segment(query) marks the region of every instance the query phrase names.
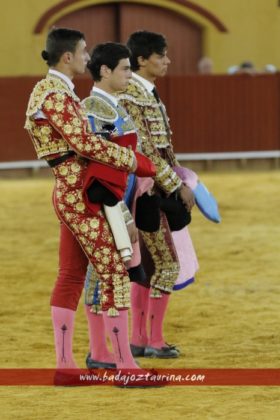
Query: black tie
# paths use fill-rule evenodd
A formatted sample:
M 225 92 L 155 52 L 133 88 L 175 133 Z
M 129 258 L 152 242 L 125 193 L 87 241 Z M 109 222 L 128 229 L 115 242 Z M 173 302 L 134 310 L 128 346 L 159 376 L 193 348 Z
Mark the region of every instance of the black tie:
M 160 99 L 159 95 L 155 87 L 154 87 L 152 91 L 153 94 L 155 98 L 159 104 L 159 108 L 162 115 L 165 127 L 169 137 L 170 137 L 170 129 L 169 124 L 167 118 L 167 116 L 163 108 L 162 103 Z
M 152 91 L 153 94 L 158 103 L 160 102 L 160 98 L 158 93 L 155 87 L 154 87 Z

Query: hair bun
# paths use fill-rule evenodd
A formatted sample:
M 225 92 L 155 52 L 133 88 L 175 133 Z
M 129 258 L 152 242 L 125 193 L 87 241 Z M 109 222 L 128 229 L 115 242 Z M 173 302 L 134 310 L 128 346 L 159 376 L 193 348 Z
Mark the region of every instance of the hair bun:
M 49 53 L 45 50 L 43 50 L 41 54 L 42 57 L 46 62 L 49 58 Z

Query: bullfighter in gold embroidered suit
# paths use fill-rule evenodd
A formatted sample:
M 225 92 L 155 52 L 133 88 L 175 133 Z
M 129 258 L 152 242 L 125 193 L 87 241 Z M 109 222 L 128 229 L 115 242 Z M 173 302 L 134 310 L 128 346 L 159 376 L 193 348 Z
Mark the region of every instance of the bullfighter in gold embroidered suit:
M 117 250 L 106 219 L 101 210 L 94 214 L 90 213 L 85 205 L 82 194 L 83 180 L 89 163 L 92 159 L 123 171 L 130 172 L 135 171 L 137 163 L 132 150 L 115 144 L 92 134 L 87 117 L 73 88 L 72 78 L 78 74 L 82 74 L 89 59 L 83 34 L 78 31 L 57 28 L 52 30 L 48 35 L 46 49 L 41 55 L 50 68 L 47 77 L 36 84 L 31 95 L 27 110 L 25 127 L 30 135 L 38 157 L 46 159 L 52 169 L 55 179 L 53 202 L 58 218 L 68 229 L 61 234 L 60 249 L 60 270 L 51 300 L 57 363 L 57 368 L 75 368 L 76 364 L 72 354 L 72 340 L 75 313 L 84 282 L 88 261 L 92 263 L 99 277 L 101 286 L 101 301 L 104 323 L 112 342 L 117 367 L 137 368 L 129 348 L 127 326 L 127 314 L 130 300 L 129 291 L 129 278 L 125 267 Z M 65 268 L 70 258 L 74 258 L 74 270 L 69 273 Z
M 194 202 L 194 197 L 190 188 L 184 184 L 173 169 L 178 164 L 173 151 L 169 121 L 165 108 L 156 91 L 154 82 L 157 78 L 165 75 L 170 61 L 167 55 L 167 46 L 165 38 L 161 35 L 145 31 L 140 31 L 131 35 L 127 44 L 131 52 L 131 65 L 134 72 L 126 90 L 119 95 L 122 104 L 135 122 L 141 141 L 143 153 L 152 160 L 156 167 L 155 184 L 151 195 L 145 194 L 139 199 L 136 209 L 136 223 L 154 265 L 154 270 L 150 277 L 150 283 L 145 286 L 133 284 L 132 297 L 132 313 L 133 317 L 131 345 L 132 351 L 135 356 L 170 358 L 179 356 L 179 350 L 174 346 L 168 345 L 163 336 L 163 322 L 170 295 L 179 273 L 179 265 L 177 256 L 170 231 L 180 230 L 190 222 L 190 212 Z M 148 337 L 146 329 L 147 318 L 150 322 L 150 332 Z
M 131 75 L 130 60 L 129 62 L 130 52 L 126 46 L 118 43 L 107 42 L 98 45 L 93 49 L 88 67 L 94 81 L 94 85 L 89 96 L 82 101 L 84 105 L 91 125 L 92 131 L 110 134 L 112 141 L 122 135 L 122 139 L 133 137 L 136 146 L 138 138 L 134 122 L 123 107 L 118 104 L 117 92 L 124 90 L 128 85 Z M 145 278 L 141 263 L 141 259 L 138 238 L 138 233 L 130 211 L 133 201 L 135 188 L 138 182 L 135 174 L 129 174 L 124 201 L 113 200 L 104 186 L 96 185 L 99 190 L 102 186 L 105 206 L 106 217 L 110 216 L 109 211 L 114 213 L 113 224 L 117 226 L 118 218 L 122 217 L 125 223 L 123 229 L 118 229 L 114 235 L 116 244 L 121 237 L 123 243 L 124 229 L 128 230 L 133 249 L 133 256 L 129 264 L 128 272 L 131 280 Z M 101 341 L 101 335 L 97 336 L 95 331 L 102 330 L 101 326 L 103 321 L 100 314 L 99 293 L 99 279 L 91 265 L 89 265 L 85 285 L 85 293 L 86 311 L 89 327 L 90 351 L 85 362 L 89 368 L 101 367 L 108 368 L 112 358 L 106 344 L 106 336 Z M 118 205 L 122 208 L 123 214 L 118 215 L 115 210 Z M 141 152 L 141 144 L 137 143 L 137 149 Z M 153 166 L 153 174 L 155 174 L 155 167 L 149 159 L 148 161 Z

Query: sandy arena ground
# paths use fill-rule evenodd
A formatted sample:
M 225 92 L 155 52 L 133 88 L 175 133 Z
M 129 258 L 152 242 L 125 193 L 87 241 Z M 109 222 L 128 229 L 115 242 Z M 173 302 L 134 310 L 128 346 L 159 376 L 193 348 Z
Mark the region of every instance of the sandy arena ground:
M 242 172 L 236 173 L 210 173 L 200 174 L 202 179 L 218 200 L 222 217 L 222 225 L 211 224 L 195 209 L 190 230 L 199 257 L 200 269 L 194 284 L 180 292 L 175 292 L 172 298 L 165 327 L 167 340 L 177 344 L 183 352 L 181 358 L 166 362 L 146 360 L 142 361 L 142 367 L 209 368 L 280 368 L 279 311 L 279 261 L 280 249 L 279 196 L 280 172 Z M 58 223 L 51 204 L 52 179 L 22 180 L 0 180 L 1 260 L 0 308 L 1 326 L 0 367 L 32 367 L 51 368 L 55 366 L 52 329 L 50 316 L 49 299 L 57 269 Z M 0 387 L 1 419 L 110 419 L 168 419 L 227 419 L 280 419 L 280 387 L 206 387 L 184 386 L 155 389 L 122 389 L 110 387 L 63 388 L 41 387 Z M 81 303 L 77 314 L 74 347 L 77 362 L 83 367 L 88 345 L 86 321 Z

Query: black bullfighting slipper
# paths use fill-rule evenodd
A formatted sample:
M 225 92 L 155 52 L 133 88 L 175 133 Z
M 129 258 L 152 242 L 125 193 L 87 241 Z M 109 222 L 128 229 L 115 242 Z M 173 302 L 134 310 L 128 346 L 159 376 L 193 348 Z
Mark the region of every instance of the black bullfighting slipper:
M 91 353 L 88 353 L 86 360 L 86 365 L 88 369 L 116 369 L 116 364 L 114 363 L 102 362 L 91 359 Z
M 174 346 L 168 345 L 165 346 L 161 348 L 146 347 L 144 353 L 144 357 L 151 358 L 161 358 L 165 359 L 172 358 L 178 358 L 180 354 L 179 350 Z
M 144 357 L 145 347 L 138 346 L 131 344 L 130 343 L 131 352 L 134 358 L 135 357 Z
M 175 346 L 177 345 L 165 343 L 167 345 L 164 347 L 169 347 L 171 349 L 175 349 L 178 353 L 179 356 L 180 354 L 181 353 L 179 348 L 177 347 Z

